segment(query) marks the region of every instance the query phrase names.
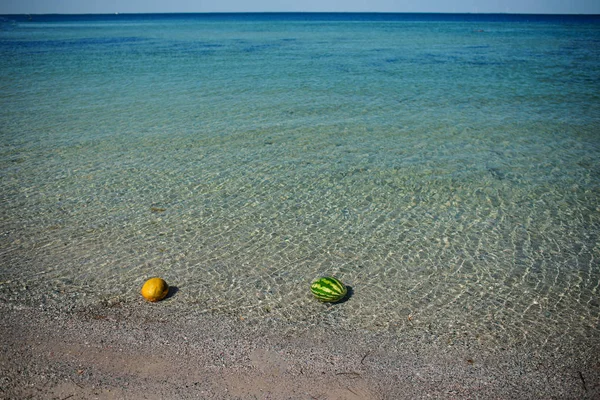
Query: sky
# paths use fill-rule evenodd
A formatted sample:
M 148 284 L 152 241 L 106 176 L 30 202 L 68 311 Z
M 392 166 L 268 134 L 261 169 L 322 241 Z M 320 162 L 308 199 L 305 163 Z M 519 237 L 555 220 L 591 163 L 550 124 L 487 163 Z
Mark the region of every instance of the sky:
M 452 13 L 529 13 L 552 14 L 600 14 L 600 0 L 419 0 L 258 0 L 251 1 L 245 0 L 100 0 L 0 0 L 0 14 L 70 14 L 93 13 L 150 13 L 173 12 L 429 12 Z

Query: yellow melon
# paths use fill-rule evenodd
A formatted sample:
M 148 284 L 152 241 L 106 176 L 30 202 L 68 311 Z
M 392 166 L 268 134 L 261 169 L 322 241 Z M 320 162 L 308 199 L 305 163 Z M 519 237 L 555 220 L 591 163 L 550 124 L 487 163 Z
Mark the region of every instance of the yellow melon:
M 147 300 L 151 302 L 159 301 L 163 299 L 167 296 L 169 289 L 168 285 L 162 278 L 155 277 L 146 281 L 142 287 L 141 292 L 142 296 Z

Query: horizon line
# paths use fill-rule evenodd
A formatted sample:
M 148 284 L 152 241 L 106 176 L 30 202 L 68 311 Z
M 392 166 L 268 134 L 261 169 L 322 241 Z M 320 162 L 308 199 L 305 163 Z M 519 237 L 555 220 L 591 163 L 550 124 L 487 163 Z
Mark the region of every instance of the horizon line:
M 78 13 L 0 13 L 0 15 L 34 15 L 38 16 L 51 15 L 145 15 L 170 14 L 417 14 L 440 15 L 528 15 L 551 16 L 600 16 L 600 13 L 548 13 L 526 12 L 443 12 L 421 11 L 412 11 L 408 12 L 398 11 L 166 11 L 164 12 L 100 12 Z

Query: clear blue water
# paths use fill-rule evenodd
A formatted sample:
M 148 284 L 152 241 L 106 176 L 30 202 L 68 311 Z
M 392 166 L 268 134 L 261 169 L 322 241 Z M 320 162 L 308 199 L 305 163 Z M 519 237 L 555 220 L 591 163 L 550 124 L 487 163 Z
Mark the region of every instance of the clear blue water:
M 600 21 L 599 17 L 403 14 L 184 14 L 176 15 L 56 16 L 6 16 L 0 19 L 0 249 L 0 301 L 15 305 L 76 307 L 107 301 L 139 301 L 139 288 L 147 277 L 159 275 L 179 290 L 162 305 L 183 312 L 192 308 L 263 322 L 276 317 L 301 325 L 321 321 L 376 330 L 428 332 L 435 337 L 468 337 L 489 343 L 542 343 L 555 338 L 581 342 L 600 339 Z M 335 274 L 354 289 L 349 301 L 329 307 L 311 299 L 308 284 L 321 274 Z

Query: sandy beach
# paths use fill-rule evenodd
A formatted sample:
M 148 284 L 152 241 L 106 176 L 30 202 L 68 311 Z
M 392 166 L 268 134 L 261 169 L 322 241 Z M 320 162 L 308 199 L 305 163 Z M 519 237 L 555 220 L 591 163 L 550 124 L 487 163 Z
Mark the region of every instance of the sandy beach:
M 277 320 L 255 322 L 219 315 L 202 315 L 192 311 L 175 313 L 161 305 L 133 300 L 68 311 L 49 308 L 39 309 L 6 303 L 1 306 L 4 323 L 0 326 L 1 344 L 0 397 L 4 399 L 366 399 L 407 399 L 430 398 L 459 399 L 592 399 L 600 397 L 600 365 L 598 348 L 565 343 L 550 343 L 538 348 L 517 347 L 489 349 L 483 344 L 468 340 L 448 342 L 433 340 L 417 330 L 411 333 L 377 332 L 347 329 L 339 330 L 324 323 L 308 327 L 293 326 Z

